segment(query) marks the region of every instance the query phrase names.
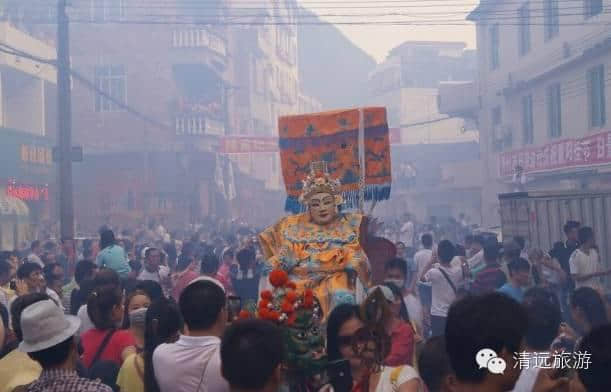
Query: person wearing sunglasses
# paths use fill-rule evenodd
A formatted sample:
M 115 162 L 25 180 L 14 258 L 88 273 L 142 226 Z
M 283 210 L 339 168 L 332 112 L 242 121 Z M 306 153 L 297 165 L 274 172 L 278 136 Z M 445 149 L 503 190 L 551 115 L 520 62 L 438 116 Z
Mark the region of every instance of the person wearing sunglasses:
M 349 366 L 352 386 L 349 390 L 353 392 L 367 392 L 371 391 L 380 392 L 421 392 L 422 384 L 415 369 L 407 365 L 397 367 L 385 366 L 372 370 L 369 365 L 375 356 L 375 343 L 368 339 L 369 334 L 363 333 L 365 325 L 360 318 L 360 310 L 358 306 L 349 304 L 343 304 L 336 307 L 330 314 L 327 325 L 327 354 L 330 362 L 345 360 Z

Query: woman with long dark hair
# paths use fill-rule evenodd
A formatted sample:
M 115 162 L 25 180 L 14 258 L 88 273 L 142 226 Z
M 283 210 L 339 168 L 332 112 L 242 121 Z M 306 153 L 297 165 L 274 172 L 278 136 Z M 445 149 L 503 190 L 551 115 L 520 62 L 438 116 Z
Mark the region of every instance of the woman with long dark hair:
M 153 352 L 160 344 L 176 342 L 179 332 L 182 327 L 182 321 L 179 309 L 175 303 L 162 297 L 150 305 L 146 312 L 145 321 L 145 344 L 143 352 L 131 356 L 127 358 L 120 371 L 117 379 L 117 383 L 120 387 L 122 392 L 159 392 L 159 388 L 155 376 L 152 361 Z
M 391 346 L 390 351 L 384 363 L 389 366 L 413 365 L 414 361 L 415 332 L 410 322 L 408 311 L 403 299 L 401 291 L 394 283 L 386 283 L 381 286 L 392 312 L 392 317 L 387 328 L 391 338 Z
M 363 354 L 355 351 L 357 347 L 369 346 L 373 343 L 367 340 L 362 341 L 364 335 L 360 333 L 365 326 L 360 317 L 360 309 L 357 305 L 343 304 L 336 307 L 329 316 L 327 324 L 327 353 L 329 361 L 347 361 L 349 366 L 352 380 L 352 386 L 349 390 L 353 392 L 366 392 L 370 391 L 381 392 L 391 391 L 406 392 L 417 392 L 421 390 L 422 384 L 415 369 L 407 365 L 394 367 L 384 366 L 376 371 L 371 369 L 367 366 L 367 358 L 364 358 Z
M 122 325 L 124 310 L 122 290 L 114 284 L 95 288 L 89 297 L 87 305 L 87 312 L 94 327 L 81 335 L 81 340 L 84 350 L 82 358 L 84 365 L 90 369 L 97 361 L 108 361 L 120 366 L 127 357 L 135 351 L 135 340 L 130 331 L 117 329 Z

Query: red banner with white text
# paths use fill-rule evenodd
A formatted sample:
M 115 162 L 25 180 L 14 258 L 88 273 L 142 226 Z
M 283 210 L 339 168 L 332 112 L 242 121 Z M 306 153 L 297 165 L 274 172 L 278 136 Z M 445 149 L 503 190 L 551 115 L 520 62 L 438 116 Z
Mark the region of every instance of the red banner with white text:
M 611 131 L 607 131 L 576 139 L 566 139 L 540 146 L 505 152 L 500 154 L 499 158 L 500 176 L 510 176 L 514 174 L 517 167 L 521 167 L 524 173 L 532 173 L 586 166 L 611 164 Z

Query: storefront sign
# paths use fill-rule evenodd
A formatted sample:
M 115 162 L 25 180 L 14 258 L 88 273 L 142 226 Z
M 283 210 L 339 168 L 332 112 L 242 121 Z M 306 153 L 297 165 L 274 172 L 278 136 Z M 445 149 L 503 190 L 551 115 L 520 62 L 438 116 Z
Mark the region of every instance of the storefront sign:
M 45 165 L 51 165 L 53 161 L 52 149 L 48 147 L 23 144 L 20 147 L 20 157 L 22 162 L 27 163 L 31 163 Z
M 220 153 L 228 154 L 251 153 L 270 153 L 279 151 L 278 144 L 278 139 L 274 137 L 233 136 L 221 138 L 220 149 Z M 390 128 L 390 144 L 401 144 L 400 128 Z
M 578 139 L 566 139 L 541 146 L 500 153 L 500 176 L 510 176 L 516 173 L 516 168 L 521 167 L 524 173 L 533 173 L 586 166 L 611 164 L 611 130 Z
M 25 201 L 49 201 L 49 191 L 48 186 L 44 186 L 30 185 L 19 184 L 15 182 L 8 182 L 6 189 L 6 195 Z

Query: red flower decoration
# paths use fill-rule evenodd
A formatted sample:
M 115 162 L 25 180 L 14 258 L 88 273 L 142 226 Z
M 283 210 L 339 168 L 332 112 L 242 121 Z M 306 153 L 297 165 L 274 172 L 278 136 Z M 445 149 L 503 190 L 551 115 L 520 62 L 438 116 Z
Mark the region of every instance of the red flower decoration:
M 297 318 L 297 314 L 295 313 L 291 313 L 287 320 L 287 325 L 291 326 L 294 325 L 295 322 Z
M 270 273 L 270 275 L 269 279 L 271 284 L 275 287 L 281 287 L 285 285 L 286 282 L 287 284 L 288 279 L 288 275 L 285 270 L 277 269 Z
M 285 300 L 290 303 L 292 304 L 292 303 L 296 302 L 296 301 L 298 297 L 297 293 L 294 291 L 290 291 L 286 293 Z
M 241 319 L 250 319 L 252 315 L 251 314 L 251 313 L 245 310 L 241 310 L 239 313 L 238 318 Z
M 304 307 L 307 308 L 312 308 L 314 304 L 313 297 L 309 296 L 306 296 L 304 299 Z
M 264 319 L 262 320 L 267 320 L 269 319 L 269 315 L 270 311 L 266 308 L 260 308 L 258 311 L 259 318 Z
M 262 290 L 260 297 L 264 300 L 271 301 L 273 298 L 272 292 L 268 290 L 264 290 L 263 292 Z
M 295 290 L 296 288 L 296 284 L 294 282 L 290 281 L 288 281 L 285 285 L 285 287 L 290 289 Z
M 267 309 L 270 302 L 267 300 L 261 300 L 258 305 L 258 308 L 261 309 Z
M 292 303 L 285 300 L 285 302 L 283 302 L 281 308 L 283 312 L 288 314 L 294 312 L 293 304 Z
M 269 311 L 268 314 L 269 319 L 274 321 L 278 321 L 280 317 L 280 313 L 275 311 Z

